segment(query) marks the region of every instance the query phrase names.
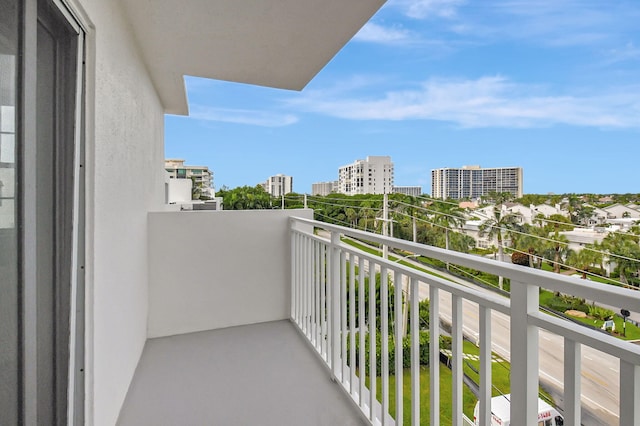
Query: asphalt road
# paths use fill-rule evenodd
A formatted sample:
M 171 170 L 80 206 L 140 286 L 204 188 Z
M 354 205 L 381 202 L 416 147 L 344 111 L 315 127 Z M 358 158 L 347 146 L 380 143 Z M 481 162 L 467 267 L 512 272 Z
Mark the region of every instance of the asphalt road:
M 619 425 L 619 360 L 589 347 L 583 346 L 581 351 L 582 359 L 581 377 L 582 413 L 582 424 L 587 426 L 594 425 Z M 544 389 L 551 393 L 560 410 L 564 409 L 563 398 L 563 352 L 564 342 L 562 337 L 539 329 L 539 359 L 540 369 L 539 380 Z M 510 360 L 510 324 L 509 317 L 499 312 L 492 312 L 492 350 L 507 360 Z M 478 338 L 479 320 L 478 305 L 465 300 L 463 304 L 463 331 L 466 337 L 473 341 Z M 451 294 L 440 290 L 440 320 L 451 323 Z M 490 291 L 453 275 L 448 275 L 451 280 L 484 292 Z M 409 258 L 403 260 L 442 276 L 447 276 L 444 272 L 430 268 Z M 420 300 L 429 298 L 429 285 L 420 282 Z
M 618 409 L 619 405 L 619 360 L 589 347 L 582 346 L 582 401 L 583 405 L 582 420 L 583 425 L 619 425 Z M 545 390 L 551 393 L 560 409 L 564 409 L 563 398 L 563 356 L 564 342 L 563 337 L 550 333 L 545 330 L 539 330 L 539 349 L 540 381 Z M 510 361 L 510 320 L 508 316 L 499 312 L 492 312 L 492 350 L 504 358 Z M 464 300 L 463 305 L 463 334 L 472 341 L 477 341 L 479 325 L 479 310 L 477 304 Z M 451 294 L 440 290 L 440 319 L 451 323 Z M 454 281 L 484 292 L 490 291 L 453 275 L 447 275 Z M 420 282 L 420 300 L 429 298 L 429 285 Z M 424 269 L 431 269 L 410 259 L 405 260 Z M 447 276 L 443 271 L 431 270 L 442 276 Z
M 582 402 L 582 425 L 619 425 L 618 409 L 619 405 L 619 359 L 583 345 L 582 350 L 581 386 Z M 560 409 L 564 409 L 563 398 L 563 354 L 564 342 L 563 337 L 550 333 L 545 330 L 539 330 L 539 345 L 540 383 L 552 396 Z M 510 321 L 508 316 L 498 312 L 492 312 L 492 350 L 507 360 L 510 360 Z M 464 300 L 463 305 L 463 334 L 472 341 L 477 341 L 479 325 L 479 310 L 477 304 Z M 490 291 L 453 275 L 448 275 L 442 271 L 429 268 L 409 258 L 403 260 L 464 285 L 486 292 Z M 451 323 L 451 294 L 440 290 L 440 318 L 447 323 Z M 429 285 L 420 282 L 420 301 L 429 297 Z

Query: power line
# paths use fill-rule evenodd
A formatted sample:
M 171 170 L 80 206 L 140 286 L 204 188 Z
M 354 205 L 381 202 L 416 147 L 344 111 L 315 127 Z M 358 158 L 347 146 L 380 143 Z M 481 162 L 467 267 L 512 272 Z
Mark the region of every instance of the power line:
M 378 208 L 360 206 L 331 203 L 324 202 L 318 201 L 312 201 L 313 203 L 318 204 L 334 206 L 346 208 L 359 209 L 370 209 L 371 211 L 378 212 L 382 211 L 382 209 Z
M 533 256 L 539 257 L 554 264 L 564 267 L 568 269 L 572 269 L 578 272 L 586 274 L 592 276 L 607 279 L 607 280 L 625 287 L 637 290 L 637 288 L 632 286 L 613 279 L 608 277 L 597 274 L 566 264 L 540 256 L 535 255 Z M 531 254 L 520 250 L 515 249 L 511 247 L 505 247 L 505 249 L 531 256 Z
M 504 227 L 495 226 L 493 227 L 508 234 L 517 234 L 531 237 L 556 244 L 561 244 L 564 246 L 569 246 L 571 242 L 566 242 L 521 231 Z M 636 259 L 613 253 L 598 250 L 588 247 L 583 247 L 582 250 L 587 250 L 612 258 L 616 258 L 634 262 L 640 262 L 640 259 Z M 419 206 L 412 205 L 398 200 L 392 200 L 395 202 L 413 208 L 442 216 L 452 217 L 451 218 L 459 219 L 461 217 L 449 214 Z M 367 208 L 358 206 L 329 203 L 324 203 L 319 201 L 315 201 L 316 203 L 348 208 L 347 207 L 358 209 Z M 455 231 L 449 227 L 434 223 L 424 219 L 416 217 L 416 220 L 430 224 L 434 226 Z M 414 217 L 401 212 L 394 212 L 396 213 L 413 219 Z M 484 215 L 487 219 L 491 219 L 491 217 L 474 210 L 474 214 Z M 455 203 L 447 202 L 447 204 L 456 205 Z M 522 216 L 518 213 L 510 213 L 512 214 Z M 568 223 L 558 222 L 566 225 L 570 225 Z M 373 211 L 379 212 L 382 210 L 378 209 Z M 629 236 L 630 234 L 621 233 L 625 235 Z

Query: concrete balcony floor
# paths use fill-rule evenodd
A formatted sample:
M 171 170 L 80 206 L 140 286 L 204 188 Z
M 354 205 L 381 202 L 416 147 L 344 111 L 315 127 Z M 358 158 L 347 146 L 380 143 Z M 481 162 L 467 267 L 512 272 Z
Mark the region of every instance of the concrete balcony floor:
M 153 339 L 147 341 L 119 418 L 118 425 L 332 425 L 362 425 L 366 424 L 355 406 L 330 378 L 329 373 L 320 360 L 290 322 L 285 320 Z

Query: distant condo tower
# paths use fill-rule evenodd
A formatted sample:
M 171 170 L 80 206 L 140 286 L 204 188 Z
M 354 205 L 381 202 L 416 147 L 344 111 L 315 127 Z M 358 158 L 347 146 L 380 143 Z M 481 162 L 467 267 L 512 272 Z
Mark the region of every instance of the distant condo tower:
M 390 156 L 369 156 L 364 160 L 357 160 L 353 163 L 339 168 L 339 178 L 338 182 L 339 192 L 347 195 L 366 194 L 389 194 L 393 192 L 394 174 L 394 167 Z
M 523 196 L 523 169 L 519 167 L 487 168 L 477 166 L 464 166 L 460 168 L 443 168 L 431 170 L 432 180 L 432 189 L 431 194 L 432 198 L 449 199 L 476 199 L 492 192 L 508 192 L 519 198 Z
M 330 181 L 328 182 L 318 182 L 312 184 L 312 195 L 321 196 L 325 196 L 338 191 L 339 186 L 338 181 Z
M 267 181 L 261 184 L 267 193 L 274 197 L 280 197 L 289 193 L 293 192 L 293 176 L 288 176 L 281 174 L 277 174 L 279 175 L 272 176 L 267 179 Z
M 202 194 L 208 197 L 214 197 L 215 195 L 213 184 L 214 173 L 206 166 L 201 166 L 185 165 L 185 160 L 181 159 L 165 159 L 165 169 L 169 175 L 169 179 L 191 179 L 194 185 L 202 191 Z
M 422 187 L 420 186 L 394 186 L 393 189 L 393 193 L 400 194 L 402 194 L 410 196 L 415 196 L 413 197 L 420 196 L 422 193 Z

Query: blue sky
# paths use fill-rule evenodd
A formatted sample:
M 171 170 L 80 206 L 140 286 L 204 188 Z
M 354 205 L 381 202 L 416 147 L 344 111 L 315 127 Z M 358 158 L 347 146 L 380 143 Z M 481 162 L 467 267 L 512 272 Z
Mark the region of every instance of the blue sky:
M 476 164 L 485 167 L 520 166 L 524 168 L 524 193 L 613 193 L 640 192 L 640 0 L 390 0 L 301 92 L 296 92 L 186 77 L 190 117 L 166 116 L 165 149 L 166 158 L 184 158 L 188 164 L 207 165 L 215 172 L 215 188 L 257 184 L 278 173 L 294 176 L 294 191 L 310 193 L 312 182 L 336 180 L 338 167 L 370 155 L 390 155 L 395 163 L 395 185 L 422 185 L 424 193 L 430 193 L 430 169 Z

